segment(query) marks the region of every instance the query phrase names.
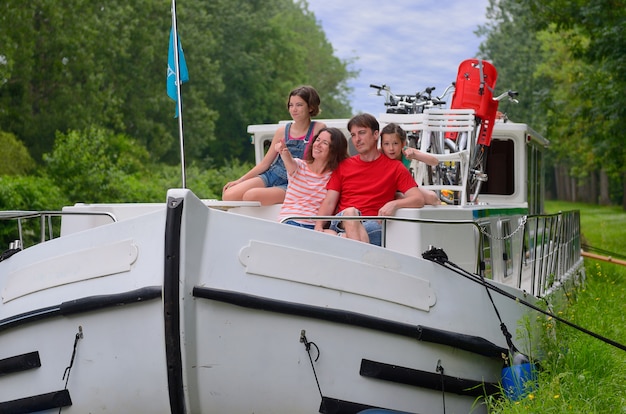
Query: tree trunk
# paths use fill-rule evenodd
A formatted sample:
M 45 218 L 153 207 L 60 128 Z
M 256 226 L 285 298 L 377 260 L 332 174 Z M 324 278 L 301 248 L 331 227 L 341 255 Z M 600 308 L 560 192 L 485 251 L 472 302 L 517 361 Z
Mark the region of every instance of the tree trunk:
M 596 189 L 596 175 L 594 171 L 591 174 L 584 178 L 580 178 L 576 179 L 577 184 L 576 189 L 577 199 L 576 201 L 593 204 L 597 204 Z
M 624 173 L 623 176 L 623 197 L 622 206 L 625 211 L 626 209 L 626 173 Z
M 611 201 L 609 195 L 609 180 L 607 174 L 603 168 L 600 172 L 600 190 L 599 205 L 610 205 Z
M 569 176 L 568 171 L 566 167 L 558 164 L 555 168 L 555 172 L 556 192 L 558 200 L 567 201 L 573 201 L 571 194 L 571 181 L 569 180 Z
M 597 204 L 598 202 L 599 197 L 598 180 L 598 176 L 600 173 L 596 171 L 594 171 L 590 176 L 591 181 L 589 190 L 589 196 L 588 198 L 590 203 Z

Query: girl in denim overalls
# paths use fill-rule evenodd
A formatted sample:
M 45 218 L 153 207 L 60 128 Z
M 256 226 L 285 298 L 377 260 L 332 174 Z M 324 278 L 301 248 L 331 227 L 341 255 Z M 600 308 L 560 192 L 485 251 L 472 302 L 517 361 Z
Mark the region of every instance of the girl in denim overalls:
M 325 127 L 323 123 L 312 121 L 311 117 L 318 115 L 320 111 L 320 97 L 314 88 L 310 86 L 303 86 L 290 91 L 287 106 L 293 121 L 277 129 L 270 146 L 262 161 L 236 181 L 229 182 L 224 186 L 222 200 L 227 201 L 258 201 L 263 205 L 278 204 L 283 202 L 288 182 L 286 169 L 282 160 L 278 155 L 275 149 L 277 143 L 283 139 L 293 157 L 302 159 L 308 143 L 312 137 Z

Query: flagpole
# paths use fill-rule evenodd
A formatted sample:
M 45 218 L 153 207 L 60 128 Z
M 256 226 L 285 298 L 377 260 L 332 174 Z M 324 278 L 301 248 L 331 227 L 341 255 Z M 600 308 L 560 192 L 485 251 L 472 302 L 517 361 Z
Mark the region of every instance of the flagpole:
M 179 135 L 181 159 L 182 188 L 186 188 L 186 179 L 185 156 L 184 148 L 183 127 L 183 118 L 181 92 L 180 71 L 178 48 L 179 41 L 178 40 L 178 35 L 176 13 L 176 7 L 175 0 L 172 0 L 172 22 L 174 51 L 175 73 L 175 82 L 177 94 L 177 107 L 179 130 Z

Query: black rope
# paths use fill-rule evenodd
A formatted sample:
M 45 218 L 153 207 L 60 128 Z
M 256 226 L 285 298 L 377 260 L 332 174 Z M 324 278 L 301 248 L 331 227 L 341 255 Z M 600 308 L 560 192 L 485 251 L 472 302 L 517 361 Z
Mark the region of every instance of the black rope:
M 320 358 L 320 352 L 318 346 L 313 342 L 308 341 L 305 334 L 305 330 L 301 330 L 300 338 L 300 342 L 304 344 L 306 350 L 310 360 L 311 365 L 317 386 L 321 399 L 323 405 L 324 403 L 324 399 L 319 382 L 311 355 L 311 346 L 314 346 L 317 352 L 317 356 L 315 359 L 315 363 Z
M 442 396 L 443 410 L 443 414 L 447 413 L 446 412 L 445 394 L 444 373 L 444 369 L 442 365 L 441 364 L 441 360 L 438 360 L 436 368 L 436 371 L 440 373 L 441 382 Z
M 504 336 L 510 351 L 511 355 L 519 351 L 518 350 L 513 343 L 512 336 L 505 325 L 495 304 L 484 277 L 480 274 L 481 284 L 485 286 L 487 294 L 496 314 L 497 317 L 500 322 L 500 328 Z M 447 255 L 442 249 L 431 247 L 431 249 L 423 254 L 424 258 L 440 264 L 444 266 L 447 264 L 457 267 L 453 263 L 449 261 Z
M 485 286 L 488 290 L 492 290 L 501 295 L 524 305 L 534 310 L 552 318 L 573 328 L 626 352 L 626 345 L 622 344 L 598 334 L 562 318 L 551 312 L 546 311 L 494 285 L 488 283 L 484 283 L 480 280 L 480 276 L 470 273 L 451 262 L 447 260 L 447 255 L 443 254 L 446 258 L 445 262 L 430 259 L 433 255 L 432 253 L 426 252 L 422 255 L 425 259 L 433 261 L 474 282 Z M 442 255 L 436 255 L 439 257 Z
M 583 243 L 581 246 L 584 251 L 593 252 L 594 252 L 608 256 L 615 258 L 624 259 L 626 260 L 626 255 L 618 253 L 613 252 L 599 248 L 594 247 Z
M 512 356 L 517 353 L 519 353 L 519 351 L 513 342 L 511 333 L 508 330 L 507 326 L 502 320 L 489 289 L 487 285 L 488 285 L 482 273 L 480 276 L 482 284 L 485 288 L 488 296 L 496 314 L 498 319 L 500 322 L 500 328 L 504 336 L 508 346 L 510 355 Z
M 76 333 L 73 346 L 73 349 L 69 366 L 65 368 L 62 379 L 65 379 L 65 390 L 67 390 L 67 386 L 69 381 L 70 372 L 74 362 L 77 349 L 77 346 L 79 339 L 83 338 L 82 327 L 83 326 L 79 326 L 79 331 Z M 61 413 L 61 411 L 62 407 L 59 407 L 59 413 Z
M 15 249 L 9 249 L 5 251 L 0 254 L 0 262 L 1 262 L 9 258 L 15 254 L 21 251 L 23 249 L 16 248 L 18 249 L 13 248 Z

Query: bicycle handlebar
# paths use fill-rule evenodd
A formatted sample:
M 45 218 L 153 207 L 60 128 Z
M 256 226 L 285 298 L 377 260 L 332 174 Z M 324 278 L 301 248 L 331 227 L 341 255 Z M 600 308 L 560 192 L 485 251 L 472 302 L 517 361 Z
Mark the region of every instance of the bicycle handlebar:
M 382 91 L 385 91 L 385 100 L 384 105 L 389 107 L 388 112 L 397 109 L 411 113 L 421 112 L 424 108 L 445 105 L 446 103 L 443 99 L 448 93 L 450 89 L 450 86 L 446 89 L 441 97 L 432 98 L 432 92 L 437 88 L 433 86 L 425 88 L 424 91 L 413 94 L 403 94 L 397 95 L 392 92 L 390 87 L 384 84 L 380 85 L 374 84 L 369 84 L 370 87 L 377 90 L 376 95 L 378 96 L 382 96 Z
M 511 101 L 517 103 L 519 103 L 517 99 L 516 99 L 519 94 L 517 91 L 509 90 L 496 97 L 492 98 L 495 101 L 500 101 L 505 98 L 507 98 Z

